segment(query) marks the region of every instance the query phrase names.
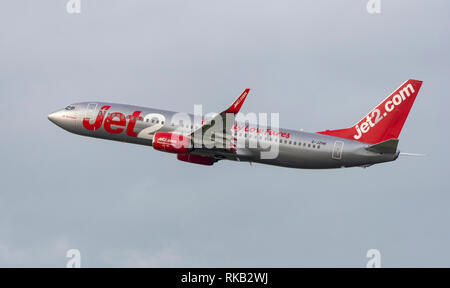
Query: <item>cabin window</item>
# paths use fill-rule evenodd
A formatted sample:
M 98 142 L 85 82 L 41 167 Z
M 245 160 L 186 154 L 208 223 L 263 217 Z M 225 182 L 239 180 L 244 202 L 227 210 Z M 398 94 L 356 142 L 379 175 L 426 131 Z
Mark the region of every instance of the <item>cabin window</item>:
M 319 146 L 318 144 L 317 149 L 320 149 L 320 145 Z

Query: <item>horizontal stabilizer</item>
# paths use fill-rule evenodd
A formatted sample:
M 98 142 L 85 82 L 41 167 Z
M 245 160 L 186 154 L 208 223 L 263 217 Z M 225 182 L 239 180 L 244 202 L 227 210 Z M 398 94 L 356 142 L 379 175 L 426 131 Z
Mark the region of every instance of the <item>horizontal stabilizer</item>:
M 377 153 L 384 154 L 394 154 L 396 153 L 399 140 L 397 139 L 390 139 L 385 141 L 384 141 L 370 146 L 366 148 L 366 150 Z

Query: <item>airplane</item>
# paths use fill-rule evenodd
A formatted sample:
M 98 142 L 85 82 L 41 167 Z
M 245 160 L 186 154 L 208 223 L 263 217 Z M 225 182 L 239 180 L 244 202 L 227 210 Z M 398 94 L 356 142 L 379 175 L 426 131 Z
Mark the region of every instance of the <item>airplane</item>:
M 250 90 L 246 89 L 229 108 L 218 114 L 207 117 L 183 113 L 180 121 L 180 113 L 158 109 L 121 104 L 98 102 L 89 102 L 75 103 L 48 115 L 48 119 L 58 126 L 72 133 L 85 136 L 151 146 L 156 150 L 177 155 L 177 159 L 186 162 L 209 166 L 221 160 L 229 160 L 253 163 L 259 163 L 292 168 L 321 169 L 352 167 L 368 167 L 375 164 L 397 160 L 401 152 L 397 148 L 401 131 L 422 84 L 422 81 L 409 79 L 355 124 L 348 128 L 333 130 L 326 130 L 312 133 L 268 126 L 252 126 L 247 122 L 239 122 L 240 110 Z M 270 157 L 262 157 L 263 153 L 273 151 L 277 152 Z

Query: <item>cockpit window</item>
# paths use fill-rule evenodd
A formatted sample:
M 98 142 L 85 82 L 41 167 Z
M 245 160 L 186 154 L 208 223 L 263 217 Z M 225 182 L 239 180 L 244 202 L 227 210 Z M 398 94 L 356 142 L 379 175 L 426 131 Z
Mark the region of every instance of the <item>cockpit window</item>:
M 65 110 L 70 110 L 68 111 L 73 110 L 75 109 L 75 106 L 70 106 L 70 105 L 66 107 L 65 106 Z

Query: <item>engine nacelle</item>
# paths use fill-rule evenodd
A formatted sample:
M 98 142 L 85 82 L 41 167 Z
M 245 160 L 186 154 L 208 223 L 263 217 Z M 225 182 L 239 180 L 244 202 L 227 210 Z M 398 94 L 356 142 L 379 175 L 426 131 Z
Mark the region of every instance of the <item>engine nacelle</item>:
M 203 165 L 207 165 L 209 166 L 213 165 L 214 161 L 213 159 L 209 157 L 185 153 L 187 154 L 178 154 L 177 157 L 178 160 L 192 163 L 197 164 Z
M 182 135 L 168 132 L 156 132 L 153 138 L 153 148 L 159 151 L 168 152 L 168 153 L 185 154 L 187 153 L 190 146 L 190 138 Z

